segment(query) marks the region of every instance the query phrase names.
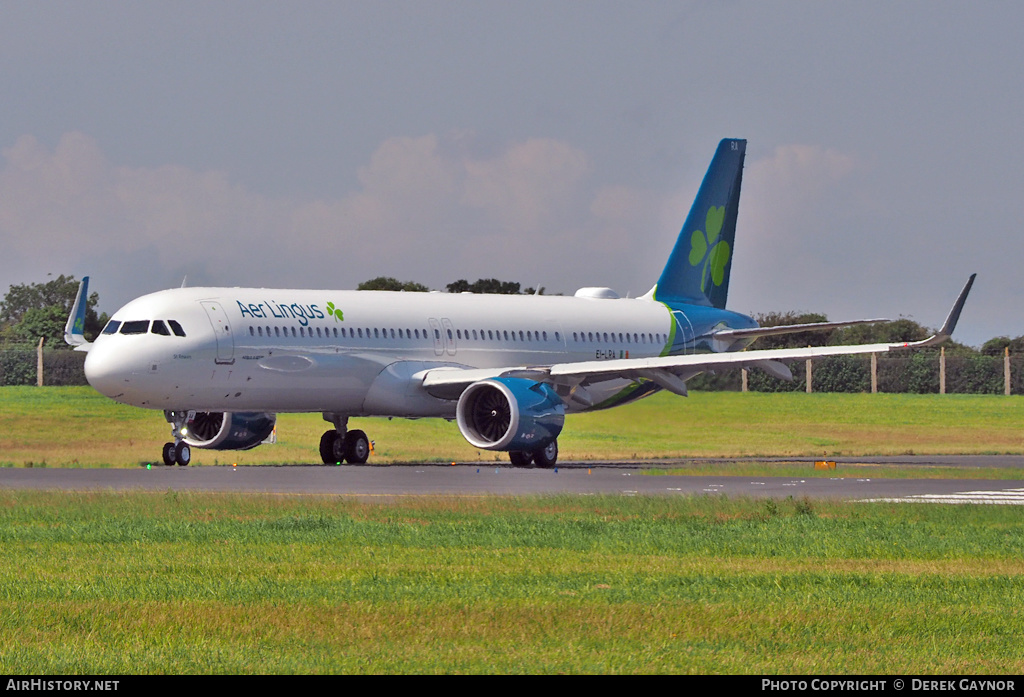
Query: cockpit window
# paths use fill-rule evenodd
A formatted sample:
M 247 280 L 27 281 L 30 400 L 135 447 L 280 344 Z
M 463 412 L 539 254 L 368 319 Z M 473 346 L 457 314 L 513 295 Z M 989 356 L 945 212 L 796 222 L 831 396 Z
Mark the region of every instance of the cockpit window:
M 102 334 L 113 334 L 117 332 L 120 326 L 121 322 L 117 320 L 110 320 L 107 324 L 103 330 Z
M 146 334 L 149 328 L 149 320 L 141 320 L 137 321 L 127 321 L 123 323 L 120 329 L 120 334 Z
M 170 333 L 165 324 L 162 320 L 154 320 L 150 329 L 151 333 L 160 335 L 169 336 Z
M 168 324 L 170 325 L 171 329 L 175 335 L 181 337 L 185 337 L 186 335 L 182 327 L 177 321 L 173 320 L 168 320 Z

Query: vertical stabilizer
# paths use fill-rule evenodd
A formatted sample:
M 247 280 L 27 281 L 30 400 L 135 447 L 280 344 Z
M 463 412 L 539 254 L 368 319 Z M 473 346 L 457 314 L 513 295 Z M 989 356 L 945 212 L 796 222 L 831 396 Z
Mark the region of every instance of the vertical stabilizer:
M 690 303 L 724 309 L 726 302 L 733 251 L 746 141 L 741 139 L 723 139 L 719 145 L 684 224 L 675 246 L 657 284 L 654 297 L 657 301 Z
M 85 276 L 81 281 L 77 295 L 66 323 L 64 336 L 66 343 L 73 346 L 78 350 L 87 350 L 90 345 L 84 335 L 84 327 L 88 301 L 88 293 L 89 277 Z

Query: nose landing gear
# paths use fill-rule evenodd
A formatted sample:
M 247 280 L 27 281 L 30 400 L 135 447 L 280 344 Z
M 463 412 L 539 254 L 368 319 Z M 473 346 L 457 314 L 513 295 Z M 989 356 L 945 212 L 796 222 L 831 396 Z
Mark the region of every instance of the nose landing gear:
M 194 416 L 194 412 L 186 412 L 164 411 L 165 418 L 172 426 L 172 435 L 175 440 L 164 444 L 162 451 L 162 459 L 164 464 L 168 466 L 186 466 L 190 463 L 191 455 L 191 447 L 183 439 L 183 432 L 191 416 Z

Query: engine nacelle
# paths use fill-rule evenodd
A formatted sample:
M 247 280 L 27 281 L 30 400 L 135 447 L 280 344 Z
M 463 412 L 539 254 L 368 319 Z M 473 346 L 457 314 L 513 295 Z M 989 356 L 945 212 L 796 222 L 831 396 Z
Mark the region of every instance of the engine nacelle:
M 221 450 L 247 450 L 257 446 L 269 437 L 276 423 L 276 414 L 260 412 L 237 413 L 227 412 L 196 412 L 194 418 L 186 424 L 184 441 L 194 448 Z
M 467 441 L 476 448 L 504 451 L 533 451 L 544 447 L 556 439 L 564 426 L 565 404 L 550 386 L 521 378 L 491 378 L 474 383 L 465 390 L 458 401 L 456 412 L 458 427 Z

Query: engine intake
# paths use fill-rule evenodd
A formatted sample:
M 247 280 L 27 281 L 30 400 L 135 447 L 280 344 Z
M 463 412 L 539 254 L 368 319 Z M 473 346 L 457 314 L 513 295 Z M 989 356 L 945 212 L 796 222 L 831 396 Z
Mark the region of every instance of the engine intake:
M 186 424 L 187 431 L 184 441 L 193 447 L 205 449 L 224 450 L 247 450 L 257 446 L 269 437 L 276 423 L 276 414 L 260 412 L 239 413 L 223 412 L 197 412 L 192 420 Z
M 471 445 L 481 449 L 505 451 L 533 451 L 544 447 L 556 439 L 563 427 L 565 410 L 564 403 L 550 386 L 521 378 L 493 378 L 474 383 L 465 390 L 459 399 L 456 410 L 457 423 L 462 434 Z

